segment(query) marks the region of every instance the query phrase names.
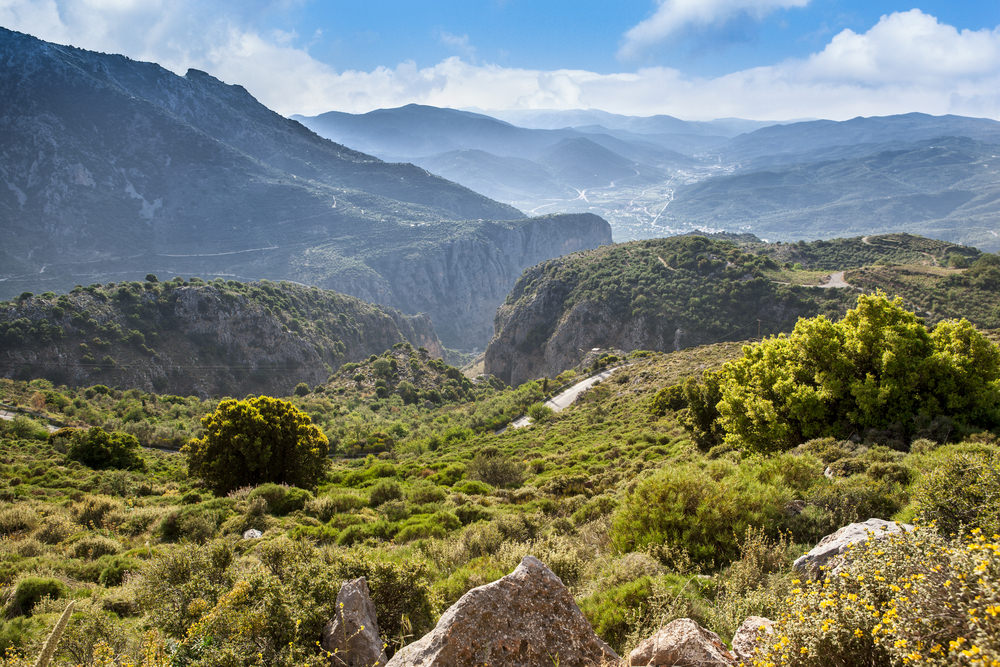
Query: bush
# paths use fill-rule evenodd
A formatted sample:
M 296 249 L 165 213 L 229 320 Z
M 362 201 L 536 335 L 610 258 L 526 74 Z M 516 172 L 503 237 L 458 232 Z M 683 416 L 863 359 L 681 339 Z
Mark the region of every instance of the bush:
M 938 529 L 947 535 L 957 533 L 963 528 L 977 528 L 990 535 L 1000 532 L 1000 451 L 994 449 L 951 448 L 939 451 L 931 459 L 930 468 L 917 484 L 914 495 L 915 510 L 924 521 L 935 521 Z
M 790 599 L 775 622 L 775 642 L 766 642 L 756 657 L 760 664 L 823 666 L 834 664 L 883 666 L 923 662 L 931 665 L 990 664 L 1000 659 L 1000 641 L 995 612 L 1000 609 L 1000 545 L 978 532 L 951 542 L 928 528 L 879 540 L 870 539 L 849 551 L 837 574 L 804 583 L 795 580 Z
M 313 499 L 313 494 L 304 489 L 292 486 L 270 483 L 256 487 L 250 493 L 248 499 L 262 498 L 266 501 L 269 512 L 277 516 L 283 516 L 292 512 L 303 509 L 306 503 Z
M 38 524 L 39 518 L 34 509 L 25 505 L 12 505 L 0 511 L 0 534 L 4 535 L 8 535 L 19 532 L 31 530 Z
M 377 507 L 387 502 L 400 499 L 403 496 L 401 487 L 397 481 L 389 479 L 380 479 L 371 489 L 369 493 L 369 503 L 371 507 Z
M 139 442 L 135 436 L 121 432 L 108 433 L 99 427 L 93 427 L 85 431 L 79 430 L 71 436 L 67 457 L 95 469 L 103 469 L 107 468 L 141 470 L 146 466 L 139 451 Z
M 105 520 L 124 507 L 121 502 L 106 496 L 88 496 L 74 504 L 71 509 L 75 519 L 81 526 L 98 528 L 107 527 Z
M 0 433 L 5 431 L 11 437 L 19 439 L 32 440 L 44 440 L 48 438 L 49 432 L 42 424 L 27 416 L 23 415 L 16 415 L 12 420 L 8 421 L 0 420 Z
M 503 454 L 494 447 L 486 447 L 478 452 L 467 466 L 466 473 L 469 478 L 497 487 L 505 488 L 518 487 L 522 483 L 524 476 L 524 465 Z
M 75 532 L 76 528 L 67 516 L 63 514 L 54 514 L 45 517 L 41 522 L 34 534 L 35 538 L 46 544 L 58 544 L 66 539 Z
M 69 550 L 69 554 L 71 557 L 89 560 L 96 560 L 102 556 L 117 554 L 121 549 L 121 545 L 116 541 L 101 535 L 88 535 L 73 543 Z
M 65 595 L 67 590 L 64 584 L 56 579 L 41 577 L 24 577 L 16 584 L 5 611 L 7 618 L 30 615 L 33 608 L 43 597 L 59 598 Z
M 200 478 L 217 493 L 226 493 L 237 488 L 269 482 L 282 483 L 313 489 L 323 472 L 329 449 L 328 439 L 311 421 L 310 417 L 285 401 L 261 395 L 241 401 L 228 399 L 221 402 L 215 412 L 203 418 L 204 436 L 190 440 L 185 449 L 191 474 Z

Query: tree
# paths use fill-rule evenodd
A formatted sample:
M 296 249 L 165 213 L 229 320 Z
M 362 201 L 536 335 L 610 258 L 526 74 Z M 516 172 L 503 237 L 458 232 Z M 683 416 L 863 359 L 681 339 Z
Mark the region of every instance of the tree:
M 221 402 L 215 412 L 203 418 L 204 436 L 189 441 L 185 448 L 190 473 L 200 478 L 217 493 L 225 493 L 240 487 L 270 482 L 283 483 L 314 489 L 322 473 L 329 450 L 328 438 L 311 422 L 310 417 L 286 401 L 266 396 L 259 396 L 241 400 L 227 399 Z
M 880 293 L 860 296 L 856 306 L 837 324 L 821 317 L 800 320 L 790 335 L 774 337 L 744 348 L 743 357 L 725 365 L 713 379 L 719 383 L 718 423 L 729 445 L 762 452 L 785 450 L 811 438 L 830 436 L 841 438 L 880 432 L 909 439 L 919 425 L 947 419 L 964 428 L 992 428 L 1000 423 L 1000 351 L 965 320 L 940 322 L 932 333 L 910 312 L 904 309 L 900 298 L 890 299 Z

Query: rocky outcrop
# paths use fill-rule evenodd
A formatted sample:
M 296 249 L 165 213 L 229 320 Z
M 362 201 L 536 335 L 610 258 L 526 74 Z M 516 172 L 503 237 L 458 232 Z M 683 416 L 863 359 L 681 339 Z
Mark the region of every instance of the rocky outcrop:
M 434 630 L 401 650 L 388 663 L 389 667 L 444 667 L 487 664 L 491 667 L 514 667 L 550 665 L 596 666 L 616 663 L 619 657 L 597 636 L 558 577 L 536 558 L 527 555 L 513 572 L 499 580 L 469 591 L 444 613 Z
M 656 667 L 665 666 L 688 667 L 729 667 L 735 663 L 735 658 L 718 635 L 702 627 L 691 619 L 683 618 L 672 621 L 664 626 L 656 633 L 639 644 L 629 655 L 628 664 L 632 666 L 647 666 Z
M 825 536 L 815 547 L 795 561 L 793 565 L 794 570 L 814 575 L 819 572 L 822 567 L 827 565 L 835 558 L 845 553 L 852 545 L 864 542 L 870 539 L 879 540 L 904 532 L 909 532 L 914 529 L 912 525 L 887 521 L 875 518 L 871 518 L 863 522 L 850 524 L 838 529 L 835 533 Z
M 330 662 L 333 667 L 384 667 L 387 659 L 383 650 L 384 643 L 379 633 L 375 608 L 370 598 L 368 586 L 365 578 L 361 577 L 347 582 L 342 585 L 337 597 L 337 614 L 322 630 L 321 647 L 330 654 Z
M 751 665 L 757 649 L 769 637 L 774 634 L 774 623 L 769 619 L 757 616 L 750 616 L 742 623 L 733 637 L 732 644 L 733 652 L 738 660 Z
M 77 289 L 72 294 L 30 297 L 0 305 L 0 376 L 19 379 L 46 378 L 58 383 L 80 386 L 99 384 L 175 394 L 240 395 L 251 393 L 289 395 L 297 383 L 320 384 L 344 362 L 359 361 L 405 340 L 439 358 L 444 351 L 427 316 L 412 317 L 341 294 L 287 283 L 193 283 L 148 281 Z
M 761 335 L 792 330 L 799 317 L 817 315 L 820 299 L 839 300 L 838 294 L 807 295 L 802 289 L 778 285 L 764 275 L 761 258 L 739 251 L 723 240 L 687 236 L 626 243 L 575 254 L 544 262 L 525 271 L 497 312 L 494 324 L 495 333 L 485 352 L 485 371 L 513 385 L 542 376 L 553 377 L 565 369 L 575 367 L 592 348 L 606 349 L 675 351 L 683 348 L 729 340 L 745 340 L 759 331 Z

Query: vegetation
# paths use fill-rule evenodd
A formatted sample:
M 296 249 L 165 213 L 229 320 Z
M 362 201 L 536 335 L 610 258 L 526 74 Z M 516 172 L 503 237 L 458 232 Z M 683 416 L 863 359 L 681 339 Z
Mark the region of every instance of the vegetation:
M 329 449 L 328 439 L 312 422 L 308 416 L 286 401 L 264 396 L 239 401 L 231 399 L 221 402 L 214 413 L 203 418 L 204 436 L 190 440 L 185 449 L 189 471 L 217 493 L 225 493 L 241 487 L 273 482 L 314 488 L 322 474 Z
M 752 453 L 745 443 L 713 441 L 713 421 L 700 423 L 689 394 L 710 407 L 725 383 L 686 381 L 690 377 L 725 378 L 724 365 L 743 360 L 743 344 L 726 343 L 669 353 L 639 353 L 569 408 L 525 428 L 496 432 L 574 375 L 514 388 L 469 380 L 406 344 L 344 368 L 324 383 L 294 392 L 286 401 L 266 398 L 218 402 L 96 387 L 74 390 L 42 381 L 0 383 L 1 401 L 36 415 L 0 433 L 0 576 L 5 602 L 0 641 L 15 650 L 4 667 L 32 663 L 69 600 L 77 603 L 53 658 L 55 664 L 317 665 L 327 660 L 315 643 L 343 579 L 366 576 L 389 653 L 429 631 L 443 610 L 471 588 L 507 574 L 528 552 L 542 559 L 564 581 L 599 634 L 621 653 L 674 617 L 688 616 L 729 638 L 748 614 L 778 618 L 790 649 L 843 656 L 855 648 L 882 661 L 872 635 L 879 620 L 856 617 L 849 595 L 864 596 L 885 617 L 895 586 L 920 593 L 918 611 L 989 596 L 998 579 L 967 546 L 997 530 L 996 499 L 1000 493 L 994 434 L 932 429 L 901 447 L 893 432 L 877 428 L 854 440 L 840 434 L 816 437 L 778 453 Z M 279 415 L 334 444 L 314 480 L 232 480 L 220 486 L 203 481 L 184 455 L 150 448 L 141 453 L 145 469 L 93 468 L 69 457 L 72 438 L 90 429 L 48 436 L 37 432 L 48 418 L 82 427 L 90 417 L 107 432 L 151 433 L 160 427 L 207 442 L 210 433 L 242 436 L 267 423 L 266 415 Z M 790 561 L 843 524 L 873 516 L 921 523 L 928 538 L 892 547 L 900 550 L 883 588 L 860 589 L 857 577 L 822 588 L 794 581 Z M 932 630 L 951 642 L 963 637 L 983 651 L 991 650 L 987 607 L 969 604 L 942 629 L 927 629 L 909 618 L 879 642 L 926 641 Z M 963 325 L 954 324 L 933 368 L 951 368 L 954 383 L 976 378 L 996 349 Z M 936 329 L 920 331 L 893 300 L 865 296 L 871 314 L 898 327 L 898 336 L 870 337 L 881 345 L 914 339 L 934 349 Z M 944 578 L 932 589 L 907 578 L 926 573 L 926 562 L 969 589 L 944 600 Z M 837 607 L 807 607 L 817 596 L 835 588 Z M 952 407 L 961 413 L 981 399 L 967 389 Z M 945 404 L 941 414 L 957 424 L 963 421 Z M 875 572 L 858 568 L 866 587 Z M 873 567 L 882 544 L 860 568 Z M 859 314 L 846 321 L 853 326 L 869 321 Z M 241 539 L 251 527 L 263 536 Z
M 707 379 L 708 388 L 668 392 L 660 397 L 660 404 L 688 400 L 689 409 L 701 413 L 688 421 L 709 442 L 720 433 L 725 445 L 763 452 L 787 450 L 809 439 L 824 437 L 847 438 L 853 435 L 907 445 L 911 439 L 943 432 L 944 439 L 1000 425 L 1000 351 L 966 321 L 944 321 L 930 331 L 911 313 L 904 309 L 900 298 L 891 300 L 879 294 L 858 297 L 857 305 L 837 324 L 821 316 L 799 322 L 789 336 L 780 335 L 744 348 L 743 357 L 727 364 Z M 699 400 L 707 392 L 718 402 Z M 715 422 L 709 427 L 698 426 L 707 421 Z

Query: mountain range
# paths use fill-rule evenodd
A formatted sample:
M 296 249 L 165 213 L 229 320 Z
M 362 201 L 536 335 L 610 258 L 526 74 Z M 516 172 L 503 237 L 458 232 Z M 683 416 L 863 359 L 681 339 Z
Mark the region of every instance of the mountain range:
M 79 284 L 141 278 L 147 273 L 242 279 L 288 279 L 336 290 L 401 309 L 431 314 L 446 345 L 466 348 L 481 347 L 490 336 L 493 311 L 523 269 L 545 258 L 611 241 L 608 225 L 594 216 L 569 216 L 527 220 L 523 213 L 410 164 L 391 164 L 327 140 L 259 104 L 246 90 L 193 69 L 181 78 L 157 65 L 45 42 L 21 33 L 0 29 L 0 182 L 0 232 L 0 298 L 28 291 L 65 290 Z
M 298 119 L 322 135 L 385 156 L 403 158 L 495 198 L 535 213 L 556 210 L 593 212 L 610 220 L 616 241 L 656 237 L 698 229 L 750 232 L 772 240 L 814 239 L 905 230 L 989 249 L 1000 249 L 996 157 L 1000 152 L 1000 124 L 994 120 L 915 113 L 883 117 L 772 123 L 731 119 L 708 122 L 683 121 L 669 116 L 627 117 L 591 110 L 502 112 L 499 119 L 476 113 L 411 105 L 356 115 L 334 112 Z

